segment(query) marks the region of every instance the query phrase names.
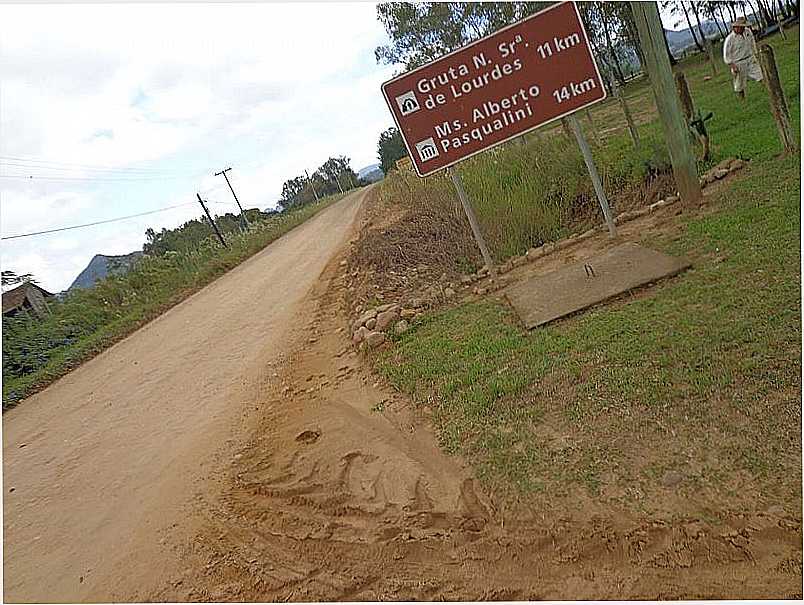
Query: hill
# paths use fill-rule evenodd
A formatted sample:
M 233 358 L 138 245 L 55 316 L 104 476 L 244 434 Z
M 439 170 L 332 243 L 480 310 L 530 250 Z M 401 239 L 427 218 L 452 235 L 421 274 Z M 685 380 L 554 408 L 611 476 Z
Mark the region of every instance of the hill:
M 80 288 L 90 288 L 98 281 L 103 279 L 110 274 L 120 274 L 128 272 L 137 260 L 144 254 L 138 250 L 129 254 L 116 256 L 96 254 L 87 266 L 75 279 L 68 290 Z

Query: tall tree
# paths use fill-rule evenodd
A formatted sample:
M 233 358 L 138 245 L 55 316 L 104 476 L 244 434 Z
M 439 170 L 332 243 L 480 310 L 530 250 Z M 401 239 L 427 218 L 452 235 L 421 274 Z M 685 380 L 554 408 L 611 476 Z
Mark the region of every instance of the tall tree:
M 396 127 L 391 127 L 380 134 L 378 145 L 378 156 L 383 173 L 387 174 L 391 169 L 396 161 L 407 155 L 406 149 L 400 133 Z
M 377 7 L 377 15 L 390 39 L 390 44 L 375 48 L 375 57 L 378 62 L 394 65 L 402 65 L 406 71 L 419 66 L 549 6 L 552 2 L 416 2 L 382 2 Z

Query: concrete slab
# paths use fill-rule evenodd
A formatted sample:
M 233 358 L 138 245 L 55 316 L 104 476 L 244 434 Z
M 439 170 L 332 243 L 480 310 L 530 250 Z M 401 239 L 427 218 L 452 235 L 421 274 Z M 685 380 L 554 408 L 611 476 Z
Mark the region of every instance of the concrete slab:
M 566 266 L 547 274 L 532 277 L 526 281 L 509 286 L 504 293 L 528 329 L 543 325 L 596 304 L 643 285 L 678 274 L 692 265 L 687 259 L 674 257 L 631 243 L 625 243 L 597 256 Z

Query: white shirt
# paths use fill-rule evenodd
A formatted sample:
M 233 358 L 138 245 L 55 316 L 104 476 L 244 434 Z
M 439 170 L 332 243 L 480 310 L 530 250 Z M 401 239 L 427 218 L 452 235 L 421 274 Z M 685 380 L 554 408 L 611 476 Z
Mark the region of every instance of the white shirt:
M 736 63 L 750 58 L 754 55 L 756 48 L 754 37 L 749 28 L 745 28 L 741 36 L 733 31 L 729 33 L 725 40 L 723 48 L 723 59 L 726 64 Z

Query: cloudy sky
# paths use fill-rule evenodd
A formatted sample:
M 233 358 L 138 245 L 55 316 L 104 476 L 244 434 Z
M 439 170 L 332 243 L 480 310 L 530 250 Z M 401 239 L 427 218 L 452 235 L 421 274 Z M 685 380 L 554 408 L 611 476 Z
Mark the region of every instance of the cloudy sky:
M 3 241 L 0 252 L 3 269 L 33 273 L 43 287 L 54 292 L 65 289 L 96 253 L 122 254 L 141 249 L 146 228 L 173 227 L 201 214 L 194 195 L 199 191 L 212 202 L 211 209 L 220 214 L 237 209 L 225 182 L 212 174 L 230 165 L 233 185 L 245 207 L 271 208 L 279 196 L 283 181 L 320 165 L 331 155 L 347 154 L 356 170 L 375 162 L 378 133 L 393 124 L 380 92 L 380 84 L 394 74 L 392 67 L 376 65 L 372 50 L 386 39 L 372 3 L 224 4 L 150 4 L 0 5 L 0 232 L 6 236 L 96 221 L 183 204 L 179 208 L 132 220 L 54 234 Z
M 175 206 L 180 207 L 139 218 L 41 236 L 3 240 L 0 246 L 2 268 L 34 275 L 46 289 L 55 292 L 65 289 L 96 253 L 115 255 L 141 249 L 146 228 L 171 228 L 201 214 L 194 195 L 200 191 L 217 214 L 237 210 L 223 179 L 212 174 L 231 165 L 231 180 L 244 206 L 263 209 L 274 206 L 285 180 L 317 167 L 332 155 L 347 155 L 356 170 L 375 162 L 378 134 L 393 123 L 380 92 L 380 84 L 393 75 L 394 68 L 376 65 L 373 50 L 387 41 L 372 3 L 329 3 L 31 4 L 0 4 L 0 232 L 4 237 L 103 220 Z

